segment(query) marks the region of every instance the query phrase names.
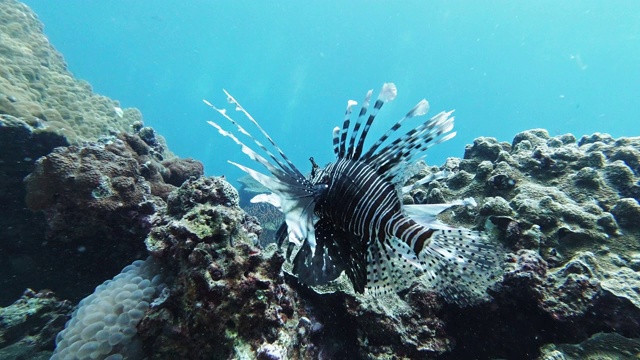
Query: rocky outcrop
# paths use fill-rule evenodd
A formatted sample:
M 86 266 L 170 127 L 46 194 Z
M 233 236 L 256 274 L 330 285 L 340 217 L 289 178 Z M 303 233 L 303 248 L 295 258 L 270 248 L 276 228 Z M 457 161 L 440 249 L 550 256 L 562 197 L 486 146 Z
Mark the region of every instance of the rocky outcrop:
M 477 321 L 471 329 L 494 328 L 501 323 L 500 330 L 483 332 L 477 341 L 496 345 L 483 348 L 486 352 L 476 352 L 475 356 L 512 357 L 532 356 L 542 344 L 552 342 L 579 342 L 600 331 L 615 331 L 626 337 L 640 337 L 640 309 L 637 289 L 639 285 L 638 269 L 640 225 L 638 221 L 640 138 L 614 138 L 605 134 L 584 135 L 579 141 L 572 134 L 550 137 L 546 130 L 536 129 L 517 134 L 512 143 L 499 142 L 492 138 L 479 138 L 467 147 L 463 159 L 450 158 L 443 167 L 419 167 L 411 182 L 443 170 L 451 172 L 448 178 L 414 189 L 407 200 L 416 203 L 435 203 L 474 196 L 478 204 L 478 209 L 460 208 L 442 215 L 447 222 L 489 230 L 513 253 L 509 256 L 503 282 L 495 291 L 495 309 L 486 313 L 498 318 L 510 317 L 524 320 L 514 323 L 482 317 L 482 309 L 466 316 Z M 472 330 L 454 317 L 447 328 L 450 335 L 460 341 L 471 340 Z M 472 354 L 456 348 L 451 356 L 466 356 Z M 510 338 L 507 333 L 520 334 Z
M 98 283 L 144 253 L 142 241 L 148 230 L 149 217 L 164 201 L 158 201 L 190 177 L 203 175 L 202 164 L 194 160 L 176 158 L 167 148 L 163 138 L 142 123 L 142 115 L 135 109 L 120 109 L 118 102 L 94 93 L 86 82 L 75 79 L 67 69 L 62 57 L 50 44 L 42 32 L 42 24 L 28 7 L 14 0 L 0 1 L 0 143 L 2 147 L 0 154 L 0 234 L 0 305 L 10 304 L 29 286 L 38 289 L 56 287 L 59 296 L 71 299 L 81 298 Z M 97 262 L 104 261 L 99 271 L 85 271 Z M 31 173 L 28 182 L 22 181 Z
M 68 301 L 57 299 L 51 291 L 35 292 L 28 288 L 17 301 L 6 307 L 0 307 L 0 359 L 49 359 L 50 351 L 54 345 L 54 340 L 56 335 L 64 325 L 74 306 Z

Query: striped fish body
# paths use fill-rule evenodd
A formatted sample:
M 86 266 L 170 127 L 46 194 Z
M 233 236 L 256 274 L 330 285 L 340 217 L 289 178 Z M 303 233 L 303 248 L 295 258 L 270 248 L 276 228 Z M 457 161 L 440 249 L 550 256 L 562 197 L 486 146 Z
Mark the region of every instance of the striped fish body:
M 315 211 L 320 218 L 327 219 L 343 230 L 351 233 L 366 242 L 373 241 L 383 244 L 390 238 L 399 238 L 412 248 L 415 253 L 419 253 L 432 232 L 404 214 L 400 200 L 395 186 L 384 179 L 372 168 L 363 162 L 343 159 L 326 167 L 327 188 L 325 194 L 317 201 Z
M 382 178 L 369 166 L 365 162 L 346 159 L 342 159 L 330 165 L 320 175 L 325 178 L 327 186 L 324 195 L 320 197 L 316 203 L 315 212 L 321 219 L 327 219 L 340 228 L 368 241 L 383 241 L 390 233 L 389 224 L 401 214 L 401 205 L 394 186 Z
M 277 152 L 277 156 L 222 110 L 204 101 L 237 127 L 240 133 L 250 137 L 266 156 L 262 156 L 216 123 L 210 122 L 223 135 L 229 137 L 242 147 L 242 151 L 269 171 L 269 176 L 239 164 L 234 164 L 270 190 L 271 194 L 255 197 L 279 207 L 285 215 L 284 235 L 290 242 L 288 257 L 293 264 L 292 271 L 300 282 L 311 286 L 328 284 L 344 273 L 352 283 L 355 291 L 379 294 L 406 289 L 418 276 L 450 301 L 464 305 L 486 298 L 486 290 L 500 274 L 501 250 L 485 233 L 450 227 L 437 221 L 436 214 L 453 205 L 468 204 L 467 200 L 451 204 L 423 205 L 404 205 L 400 202 L 405 166 L 416 156 L 430 147 L 453 137 L 451 112 L 442 112 L 394 139 L 392 137 L 404 121 L 425 114 L 429 106 L 423 99 L 365 152 L 364 143 L 370 127 L 383 104 L 394 99 L 397 92 L 393 84 L 385 84 L 370 112 L 369 103 L 372 92 L 368 91 L 353 128 L 351 124 L 351 110 L 355 102 L 349 101 L 342 128 L 334 128 L 333 143 L 337 160 L 307 178 L 293 165 L 272 139 L 237 101 L 227 93 L 228 100 L 254 124 Z
M 294 261 L 294 272 L 306 283 L 312 285 L 322 285 L 335 278 L 342 270 L 346 271 L 356 291 L 363 292 L 367 282 L 371 287 L 384 292 L 390 286 L 383 284 L 392 281 L 397 284 L 406 283 L 413 278 L 413 270 L 422 267 L 414 254 L 419 253 L 434 232 L 405 215 L 395 186 L 378 174 L 375 169 L 364 162 L 347 159 L 340 159 L 335 163 L 329 164 L 317 177 L 316 185 L 326 185 L 316 201 L 315 212 L 319 219 L 316 228 L 317 248 L 315 254 L 317 260 L 313 260 L 314 255 L 309 248 L 303 247 Z M 396 248 L 404 248 L 405 253 L 403 269 L 397 269 L 390 274 L 391 267 L 381 266 L 375 259 L 381 257 L 379 249 L 391 246 L 392 238 Z

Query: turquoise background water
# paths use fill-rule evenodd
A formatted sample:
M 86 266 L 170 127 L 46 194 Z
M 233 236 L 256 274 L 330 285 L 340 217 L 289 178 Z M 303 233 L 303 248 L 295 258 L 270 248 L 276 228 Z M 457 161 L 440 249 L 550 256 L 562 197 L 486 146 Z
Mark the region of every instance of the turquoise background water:
M 26 0 L 45 24 L 45 32 L 54 46 L 63 54 L 72 73 L 90 83 L 96 92 L 119 100 L 123 107 L 137 107 L 143 112 L 145 123 L 166 137 L 170 148 L 179 155 L 203 160 L 207 174 L 236 178 L 242 174 L 226 163 L 226 159 L 251 163 L 230 140 L 217 134 L 205 121 L 213 119 L 222 120 L 202 103 L 203 97 L 220 106 L 227 105 L 221 89 L 226 88 L 260 121 L 303 172 L 309 171 L 308 156 L 314 156 L 322 164 L 332 160 L 331 131 L 341 123 L 348 98 L 360 101 L 369 88 L 379 89 L 384 82 L 395 82 L 400 92 L 396 101 L 384 107 L 373 133 L 378 136 L 422 98 L 431 102 L 431 114 L 455 108 L 457 138 L 429 150 L 428 163 L 439 165 L 449 156 L 462 157 L 465 146 L 479 136 L 490 136 L 509 143 L 516 133 L 531 128 L 547 128 L 552 136 L 571 132 L 577 136 L 603 131 L 616 136 L 640 136 L 640 1 L 232 1 L 150 1 Z

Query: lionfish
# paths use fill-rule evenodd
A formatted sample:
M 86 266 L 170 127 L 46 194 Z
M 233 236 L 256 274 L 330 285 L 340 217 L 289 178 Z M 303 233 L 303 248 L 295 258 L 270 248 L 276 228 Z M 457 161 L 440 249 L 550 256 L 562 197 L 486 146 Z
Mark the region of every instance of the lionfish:
M 448 226 L 435 219 L 438 213 L 455 204 L 471 204 L 473 200 L 448 204 L 426 205 L 402 205 L 402 188 L 407 164 L 430 147 L 454 137 L 452 111 L 439 113 L 406 133 L 390 138 L 406 120 L 428 113 L 429 103 L 423 99 L 398 121 L 369 148 L 364 148 L 365 140 L 381 106 L 397 97 L 395 84 L 387 83 L 382 88 L 370 111 L 372 90 L 368 91 L 352 128 L 352 108 L 358 104 L 349 99 L 342 127 L 333 129 L 333 149 L 337 160 L 321 169 L 314 168 L 310 177 L 303 175 L 253 117 L 224 89 L 228 101 L 254 125 L 275 149 L 278 157 L 226 113 L 205 100 L 206 104 L 218 112 L 256 145 L 271 161 L 252 149 L 212 120 L 208 122 L 224 136 L 230 138 L 242 148 L 242 152 L 266 168 L 270 176 L 230 161 L 272 192 L 257 199 L 277 206 L 285 214 L 286 238 L 299 249 L 291 258 L 293 274 L 304 284 L 311 286 L 323 285 L 335 280 L 344 272 L 358 293 L 369 292 L 376 295 L 406 289 L 418 275 L 447 300 L 464 305 L 486 297 L 486 290 L 498 275 L 501 258 L 500 247 L 490 241 L 486 233 Z

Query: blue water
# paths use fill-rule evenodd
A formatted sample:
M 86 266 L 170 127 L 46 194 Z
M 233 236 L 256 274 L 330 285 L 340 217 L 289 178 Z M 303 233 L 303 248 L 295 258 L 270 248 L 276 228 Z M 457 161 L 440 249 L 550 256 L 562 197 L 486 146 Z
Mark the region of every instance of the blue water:
M 95 91 L 120 101 L 123 107 L 138 107 L 147 123 L 167 139 L 170 149 L 180 156 L 200 159 L 209 175 L 225 174 L 232 180 L 241 175 L 226 159 L 250 163 L 229 140 L 219 135 L 205 121 L 220 118 L 202 103 L 203 97 L 218 105 L 226 105 L 222 87 L 230 91 L 264 126 L 303 172 L 309 170 L 308 156 L 314 156 L 321 164 L 332 160 L 331 128 L 341 123 L 347 99 L 360 100 L 369 88 L 379 89 L 384 82 L 395 82 L 400 92 L 396 101 L 384 107 L 374 135 L 379 135 L 423 97 L 431 101 L 431 114 L 455 108 L 457 138 L 429 150 L 428 163 L 439 165 L 449 156 L 462 157 L 465 146 L 479 136 L 490 136 L 509 143 L 516 133 L 531 128 L 547 128 L 552 136 L 571 132 L 577 136 L 603 131 L 616 136 L 639 136 L 640 110 L 640 1 L 238 1 L 146 1 L 30 0 L 25 2 L 36 11 L 52 44 L 65 56 L 70 72 L 92 84 Z

